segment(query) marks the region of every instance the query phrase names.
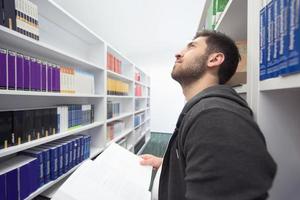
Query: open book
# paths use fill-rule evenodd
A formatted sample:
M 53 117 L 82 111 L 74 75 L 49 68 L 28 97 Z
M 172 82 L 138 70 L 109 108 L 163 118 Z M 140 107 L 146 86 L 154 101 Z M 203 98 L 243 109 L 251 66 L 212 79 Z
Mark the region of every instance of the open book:
M 148 191 L 151 179 L 152 167 L 148 166 L 142 166 L 139 164 L 140 158 L 122 147 L 114 143 L 112 143 L 108 148 L 93 161 L 89 160 L 84 162 L 66 181 L 57 191 L 51 200 L 101 200 L 99 199 L 108 200 L 151 200 L 151 193 Z

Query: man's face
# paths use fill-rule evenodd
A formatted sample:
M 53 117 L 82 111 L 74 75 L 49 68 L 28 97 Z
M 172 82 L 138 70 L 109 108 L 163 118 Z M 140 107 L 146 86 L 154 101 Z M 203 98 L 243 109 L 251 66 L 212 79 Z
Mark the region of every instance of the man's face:
M 198 37 L 191 42 L 179 53 L 175 55 L 176 59 L 171 75 L 173 79 L 179 82 L 180 84 L 184 83 L 188 83 L 197 80 L 204 74 L 205 70 L 206 72 L 208 55 L 206 55 L 206 38 L 204 37 Z

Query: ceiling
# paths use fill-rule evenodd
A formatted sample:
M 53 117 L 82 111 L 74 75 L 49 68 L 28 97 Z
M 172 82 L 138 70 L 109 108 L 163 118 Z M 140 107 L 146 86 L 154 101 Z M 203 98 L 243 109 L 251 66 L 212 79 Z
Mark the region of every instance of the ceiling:
M 158 61 L 161 59 L 174 59 L 174 54 L 178 51 L 192 38 L 196 31 L 198 26 L 205 1 L 203 0 L 112 0 L 54 0 L 88 27 L 120 51 L 134 63 L 138 65 L 143 65 L 148 62 L 154 63 L 153 58 Z

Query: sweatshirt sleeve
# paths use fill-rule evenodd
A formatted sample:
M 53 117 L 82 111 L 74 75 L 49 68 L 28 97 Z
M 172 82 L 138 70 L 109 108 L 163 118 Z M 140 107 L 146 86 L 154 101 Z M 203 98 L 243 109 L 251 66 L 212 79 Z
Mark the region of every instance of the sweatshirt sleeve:
M 255 123 L 248 120 L 233 112 L 218 108 L 204 111 L 200 113 L 191 125 L 183 142 L 183 152 L 185 160 L 185 174 L 186 192 L 185 196 L 187 200 L 197 200 L 201 199 L 206 200 L 255 200 L 266 199 L 276 171 L 276 165 L 269 154 L 263 141 L 259 134 L 261 134 Z

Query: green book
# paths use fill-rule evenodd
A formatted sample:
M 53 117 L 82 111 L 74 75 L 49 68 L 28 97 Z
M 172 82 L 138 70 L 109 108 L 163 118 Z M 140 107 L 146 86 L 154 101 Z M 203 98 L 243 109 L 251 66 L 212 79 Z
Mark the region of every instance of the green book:
M 205 29 L 212 29 L 213 21 L 213 7 L 212 3 L 211 3 L 207 11 L 206 20 Z

